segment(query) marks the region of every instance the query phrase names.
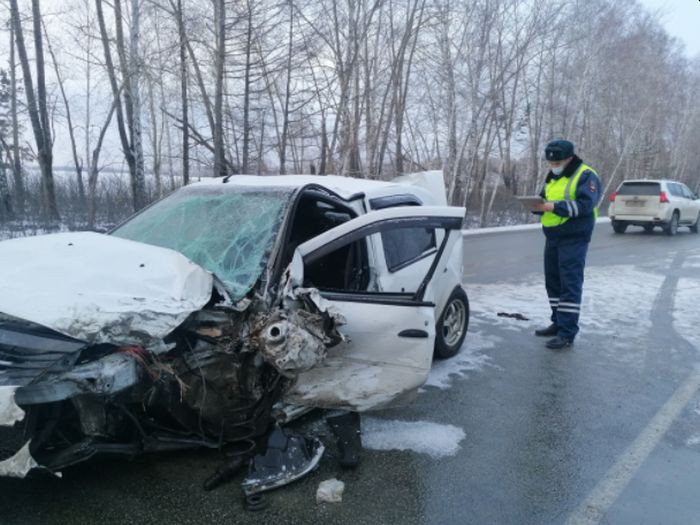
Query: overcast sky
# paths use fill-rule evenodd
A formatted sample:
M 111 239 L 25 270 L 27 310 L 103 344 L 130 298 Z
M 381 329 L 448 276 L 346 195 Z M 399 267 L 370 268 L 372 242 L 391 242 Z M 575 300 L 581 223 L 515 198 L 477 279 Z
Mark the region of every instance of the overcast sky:
M 697 0 L 640 0 L 641 4 L 653 11 L 660 10 L 662 22 L 669 34 L 680 39 L 685 45 L 688 56 L 696 56 L 700 55 L 700 2 Z

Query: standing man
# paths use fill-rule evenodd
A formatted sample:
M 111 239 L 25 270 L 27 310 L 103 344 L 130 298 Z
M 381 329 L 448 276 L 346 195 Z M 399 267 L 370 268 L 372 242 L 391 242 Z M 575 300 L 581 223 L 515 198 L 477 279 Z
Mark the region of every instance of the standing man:
M 545 236 L 544 265 L 546 289 L 552 311 L 550 326 L 535 331 L 536 336 L 553 337 L 545 343 L 549 349 L 562 349 L 571 346 L 579 330 L 578 322 L 580 311 L 586 254 L 598 213 L 597 206 L 601 190 L 600 181 L 595 171 L 574 154 L 574 144 L 567 140 L 554 140 L 546 146 L 545 153 L 550 169 L 545 181 L 545 185 L 540 195 L 545 199 L 544 203 L 536 205 L 535 210 L 542 213 L 541 220 Z

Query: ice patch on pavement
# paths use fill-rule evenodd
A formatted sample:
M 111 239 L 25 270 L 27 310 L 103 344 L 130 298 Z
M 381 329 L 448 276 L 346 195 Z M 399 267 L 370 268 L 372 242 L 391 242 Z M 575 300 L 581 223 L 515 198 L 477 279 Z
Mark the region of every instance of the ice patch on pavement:
M 700 268 L 700 255 L 693 255 L 687 257 L 684 262 L 683 267 L 687 269 L 691 269 Z
M 656 296 L 664 281 L 664 276 L 632 265 L 621 265 L 603 268 L 591 267 L 586 268 L 583 292 L 582 312 L 580 323 L 582 335 L 591 333 L 610 335 L 610 346 L 621 344 L 633 347 L 635 337 L 644 340 L 651 327 L 651 311 Z M 503 329 L 531 332 L 536 328 L 547 325 L 551 314 L 544 285 L 544 276 L 538 273 L 528 275 L 517 281 L 493 284 L 473 284 L 467 286 L 473 313 L 477 318 Z M 519 313 L 527 317 L 527 321 L 497 316 L 498 312 Z M 635 336 L 627 336 L 618 343 L 615 336 L 622 331 Z
M 471 312 L 470 326 L 463 347 L 455 357 L 442 361 L 435 361 L 425 385 L 444 389 L 450 387 L 454 379 L 473 371 L 479 371 L 490 364 L 491 358 L 484 352 L 496 348 L 503 342 L 503 338 L 493 334 L 493 330 L 533 333 L 535 329 L 548 324 L 551 312 L 544 287 L 544 276 L 539 273 L 524 276 L 521 280 L 491 284 L 472 283 L 466 286 L 470 298 Z M 645 348 L 642 344 L 651 328 L 651 312 L 656 296 L 664 281 L 663 275 L 631 265 L 621 265 L 604 268 L 590 267 L 586 269 L 580 325 L 583 337 L 587 333 L 608 336 L 607 348 L 616 355 L 616 359 L 642 364 L 637 354 L 621 353 L 615 350 L 621 346 Z M 498 316 L 498 312 L 519 313 L 527 317 L 527 321 Z M 693 309 L 686 309 L 689 317 L 684 322 L 690 326 Z M 626 333 L 624 338 L 616 337 L 622 330 Z M 695 287 L 695 295 L 700 291 Z
M 486 336 L 482 331 L 474 330 L 475 322 L 471 322 L 464 344 L 457 355 L 450 359 L 434 361 L 429 375 L 425 385 L 445 389 L 451 386 L 453 379 L 464 376 L 468 372 L 481 370 L 489 363 L 490 357 L 482 353 L 486 350 L 494 348 L 501 339 L 496 336 Z
M 686 441 L 686 445 L 689 446 L 693 446 L 700 445 L 700 434 L 697 434 L 692 436 Z
M 434 458 L 439 458 L 447 456 L 454 456 L 460 448 L 460 443 L 465 437 L 465 433 L 461 428 L 447 424 L 442 424 L 426 421 L 410 421 L 388 420 L 373 418 L 363 418 L 362 427 L 362 443 L 365 448 L 377 450 L 407 450 L 428 455 Z
M 700 297 L 700 280 L 687 278 L 679 279 L 674 300 L 673 316 L 674 322 L 674 327 L 678 333 L 692 344 L 700 351 L 700 335 L 697 328 L 698 314 L 698 301 Z

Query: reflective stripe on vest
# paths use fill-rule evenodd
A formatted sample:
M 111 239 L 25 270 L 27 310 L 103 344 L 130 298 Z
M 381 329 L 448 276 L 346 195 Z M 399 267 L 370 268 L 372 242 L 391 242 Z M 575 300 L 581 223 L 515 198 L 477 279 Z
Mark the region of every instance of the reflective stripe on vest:
M 550 181 L 545 188 L 545 199 L 552 202 L 563 201 L 574 201 L 576 198 L 576 191 L 578 186 L 578 182 L 581 176 L 586 170 L 591 171 L 597 178 L 597 173 L 589 166 L 582 163 L 574 174 L 568 178 L 562 177 L 558 179 Z M 570 217 L 562 217 L 552 212 L 544 212 L 541 218 L 541 222 L 544 227 L 549 227 L 558 226 L 568 221 Z M 598 214 L 598 210 L 596 206 L 594 209 L 594 215 L 597 220 Z

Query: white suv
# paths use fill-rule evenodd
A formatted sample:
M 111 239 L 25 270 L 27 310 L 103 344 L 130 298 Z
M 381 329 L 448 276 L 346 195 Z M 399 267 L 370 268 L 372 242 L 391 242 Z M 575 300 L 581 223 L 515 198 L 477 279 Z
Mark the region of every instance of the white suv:
M 611 195 L 608 213 L 614 231 L 620 234 L 624 233 L 629 225 L 642 226 L 647 233 L 652 231 L 655 226 L 661 226 L 667 235 L 676 235 L 679 226 L 688 226 L 691 232 L 698 233 L 698 228 L 700 217 L 700 199 L 686 185 L 679 182 L 664 180 L 631 180 L 622 182 L 616 191 Z

